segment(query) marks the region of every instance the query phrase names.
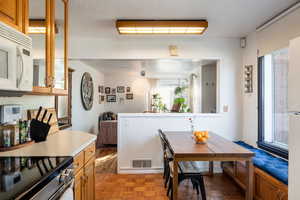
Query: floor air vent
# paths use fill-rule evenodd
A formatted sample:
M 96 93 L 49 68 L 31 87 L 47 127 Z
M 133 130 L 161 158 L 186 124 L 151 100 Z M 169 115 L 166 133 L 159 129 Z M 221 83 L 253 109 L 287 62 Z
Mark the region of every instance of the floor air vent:
M 150 160 L 133 160 L 132 163 L 132 167 L 135 168 L 151 168 L 152 166 L 152 161 Z

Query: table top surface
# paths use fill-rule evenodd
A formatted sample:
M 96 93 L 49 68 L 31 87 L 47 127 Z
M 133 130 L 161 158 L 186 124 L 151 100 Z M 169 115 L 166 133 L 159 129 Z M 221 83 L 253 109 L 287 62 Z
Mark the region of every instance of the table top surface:
M 176 157 L 192 156 L 203 157 L 217 157 L 222 158 L 220 157 L 245 158 L 250 158 L 254 156 L 254 153 L 216 134 L 209 131 L 209 137 L 205 144 L 196 144 L 192 136 L 191 132 L 164 132 L 169 143 Z

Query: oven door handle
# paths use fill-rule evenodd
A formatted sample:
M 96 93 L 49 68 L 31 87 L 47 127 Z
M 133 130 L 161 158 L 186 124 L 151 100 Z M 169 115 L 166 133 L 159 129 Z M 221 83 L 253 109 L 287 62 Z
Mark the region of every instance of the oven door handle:
M 68 188 L 74 188 L 74 177 L 73 179 L 69 181 L 69 182 L 58 189 L 49 199 L 50 200 L 58 200 L 62 195 Z
M 19 58 L 21 62 L 19 66 L 18 60 L 17 63 L 19 67 L 20 65 L 21 71 L 21 72 L 17 79 L 17 88 L 19 88 L 22 80 L 23 79 L 24 69 L 24 61 L 23 59 L 21 50 L 18 48 L 17 49 L 17 56 L 19 61 Z

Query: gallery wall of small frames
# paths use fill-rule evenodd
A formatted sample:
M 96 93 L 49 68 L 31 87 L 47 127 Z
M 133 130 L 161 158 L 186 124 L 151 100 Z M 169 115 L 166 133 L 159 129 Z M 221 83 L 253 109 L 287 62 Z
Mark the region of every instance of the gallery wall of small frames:
M 107 87 L 103 85 L 99 85 L 101 86 L 98 86 L 99 100 L 99 104 L 110 103 L 115 103 L 122 104 L 133 100 L 134 98 L 134 96 L 132 92 L 131 87 L 127 86 L 118 86 L 114 88 L 110 87 Z

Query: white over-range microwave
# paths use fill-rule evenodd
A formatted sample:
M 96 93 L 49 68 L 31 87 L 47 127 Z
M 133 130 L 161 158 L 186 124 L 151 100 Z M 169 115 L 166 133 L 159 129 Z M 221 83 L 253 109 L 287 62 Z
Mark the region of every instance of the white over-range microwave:
M 32 42 L 31 38 L 20 32 L 0 22 L 0 91 L 32 91 L 33 85 L 33 70 L 32 47 Z

